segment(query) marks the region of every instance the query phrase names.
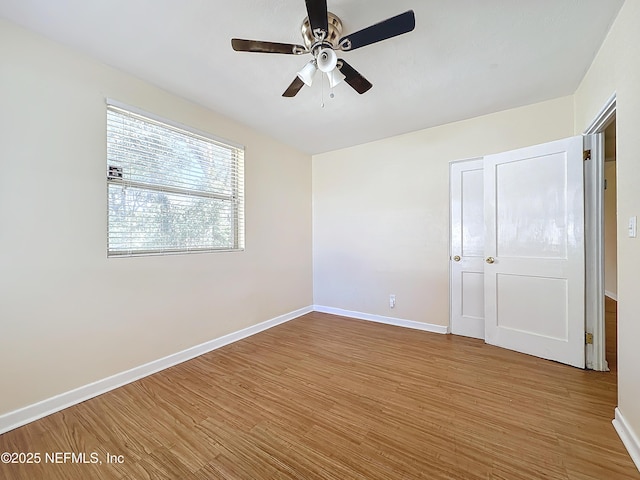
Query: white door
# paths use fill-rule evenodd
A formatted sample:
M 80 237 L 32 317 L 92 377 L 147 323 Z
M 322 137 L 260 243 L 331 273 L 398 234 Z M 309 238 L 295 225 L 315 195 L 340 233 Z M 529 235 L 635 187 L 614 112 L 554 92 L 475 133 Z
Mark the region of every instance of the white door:
M 498 346 L 584 368 L 585 362 L 584 334 L 585 330 L 584 293 L 584 228 L 583 141 L 582 136 L 489 156 L 484 158 L 485 232 L 485 342 Z
M 452 163 L 450 169 L 451 247 L 451 333 L 484 339 L 485 324 L 484 319 L 484 230 L 483 159 L 476 159 Z

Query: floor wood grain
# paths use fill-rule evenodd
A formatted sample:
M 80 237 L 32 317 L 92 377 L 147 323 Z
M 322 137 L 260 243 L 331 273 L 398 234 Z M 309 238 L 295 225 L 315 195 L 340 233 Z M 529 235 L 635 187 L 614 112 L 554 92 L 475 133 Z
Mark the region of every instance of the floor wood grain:
M 313 313 L 113 391 L 0 436 L 0 452 L 84 453 L 89 461 L 94 451 L 100 463 L 67 463 L 0 464 L 0 479 L 301 479 L 370 480 L 374 479 L 487 480 L 640 480 L 640 476 L 611 425 L 617 394 L 615 371 L 603 373 L 581 370 L 490 346 L 478 340 L 424 332 L 317 313 Z M 120 454 L 125 463 L 112 462 Z

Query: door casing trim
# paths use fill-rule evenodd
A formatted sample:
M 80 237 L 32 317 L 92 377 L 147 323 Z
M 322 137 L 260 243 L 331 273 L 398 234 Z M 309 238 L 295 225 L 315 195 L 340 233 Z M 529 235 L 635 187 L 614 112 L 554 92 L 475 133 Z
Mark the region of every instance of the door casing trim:
M 586 347 L 586 367 L 598 371 L 609 371 L 608 364 L 606 360 L 606 347 L 604 301 L 604 192 L 604 130 L 616 117 L 616 93 L 614 92 L 594 118 L 583 134 L 586 138 L 585 147 L 592 150 L 591 160 L 585 161 L 585 284 L 586 291 L 585 318 L 586 332 L 593 333 L 593 344 Z

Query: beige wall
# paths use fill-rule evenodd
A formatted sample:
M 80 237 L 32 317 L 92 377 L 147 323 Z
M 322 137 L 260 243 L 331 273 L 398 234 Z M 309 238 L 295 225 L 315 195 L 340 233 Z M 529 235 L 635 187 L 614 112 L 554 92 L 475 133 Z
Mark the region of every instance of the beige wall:
M 618 395 L 619 409 L 638 439 L 640 435 L 640 349 L 637 344 L 640 334 L 640 297 L 639 293 L 640 251 L 640 238 L 628 238 L 626 229 L 629 216 L 640 216 L 640 163 L 637 153 L 640 149 L 640 136 L 637 131 L 640 124 L 640 56 L 638 49 L 640 34 L 637 23 L 640 18 L 640 0 L 627 0 L 621 10 L 598 54 L 575 95 L 576 133 L 580 133 L 589 125 L 611 95 L 615 92 L 617 97 L 616 121 L 617 125 L 617 206 L 618 210 L 617 241 L 618 267 Z
M 313 212 L 314 304 L 440 325 L 449 325 L 449 162 L 508 150 L 571 136 L 573 132 L 573 97 L 559 99 L 416 132 L 313 157 Z M 397 294 L 397 306 L 393 310 L 388 307 L 389 294 Z
M 203 108 L 66 49 L 0 20 L 0 301 L 0 415 L 12 410 L 312 304 L 311 213 L 311 158 Z M 245 252 L 106 259 L 106 96 L 245 145 L 246 199 L 246 248 Z
M 616 211 L 616 197 L 617 193 L 616 184 L 616 161 L 605 162 L 604 175 L 607 183 L 607 187 L 604 193 L 604 240 L 605 260 L 604 264 L 605 276 L 605 293 L 615 299 L 617 298 L 617 234 Z

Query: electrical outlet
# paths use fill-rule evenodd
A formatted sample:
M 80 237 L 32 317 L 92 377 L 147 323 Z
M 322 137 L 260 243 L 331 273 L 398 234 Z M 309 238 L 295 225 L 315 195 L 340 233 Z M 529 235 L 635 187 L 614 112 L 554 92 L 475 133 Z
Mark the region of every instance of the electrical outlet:
M 389 307 L 391 308 L 395 308 L 396 302 L 396 295 L 394 294 L 390 294 L 389 297 Z
M 629 218 L 628 230 L 628 234 L 629 238 L 636 238 L 637 234 L 637 216 L 633 216 Z

